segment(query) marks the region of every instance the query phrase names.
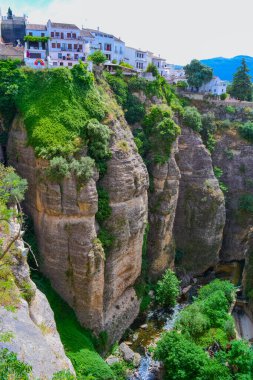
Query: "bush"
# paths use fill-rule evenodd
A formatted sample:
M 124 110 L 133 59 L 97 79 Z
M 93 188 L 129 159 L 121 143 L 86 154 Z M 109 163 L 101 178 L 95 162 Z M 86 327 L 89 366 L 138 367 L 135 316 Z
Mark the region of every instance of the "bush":
M 70 170 L 68 161 L 64 158 L 60 156 L 56 157 L 54 157 L 54 158 L 50 160 L 50 166 L 47 173 L 48 173 L 49 177 L 56 180 L 60 180 L 70 174 Z
M 235 296 L 235 288 L 233 284 L 230 283 L 232 282 L 216 279 L 201 288 L 200 289 L 198 293 L 198 299 L 201 300 L 205 300 L 215 292 L 218 291 L 222 291 L 224 294 L 226 298 L 230 305 L 233 301 Z
M 89 54 L 88 60 L 92 61 L 94 64 L 99 65 L 103 64 L 107 61 L 107 57 L 103 54 L 101 50 L 96 50 L 95 52 L 90 55 Z
M 202 128 L 202 125 L 201 116 L 198 111 L 195 107 L 186 107 L 184 112 L 183 119 L 184 124 L 189 127 L 195 131 L 200 132 Z
M 54 374 L 52 380 L 74 380 L 76 379 L 74 375 L 68 371 L 63 370 L 63 371 L 58 372 Z
M 128 93 L 128 87 L 126 83 L 123 78 L 107 73 L 106 74 L 106 79 L 110 86 L 112 90 L 115 94 L 117 102 L 122 106 L 125 107 L 127 101 Z
M 127 101 L 125 105 L 126 109 L 125 111 L 125 115 L 126 119 L 129 124 L 133 124 L 139 122 L 141 122 L 145 115 L 146 111 L 145 112 L 145 107 L 139 99 L 134 95 L 133 95 L 130 93 L 127 98 Z
M 159 72 L 157 68 L 153 63 L 149 63 L 147 67 L 146 72 L 153 73 L 151 74 L 155 77 L 158 77 L 159 76 Z
M 160 281 L 158 281 L 156 288 L 156 301 L 161 305 L 168 306 L 170 307 L 175 306 L 177 298 L 179 295 L 179 285 L 180 283 L 175 274 L 175 273 L 168 269 L 165 273 Z
M 201 309 L 199 304 L 197 303 L 193 303 L 193 304 L 187 307 L 180 313 L 180 317 L 176 323 L 176 328 L 182 332 L 182 334 L 186 335 L 186 336 L 194 339 L 195 340 L 205 333 L 205 332 L 210 326 L 210 322 L 208 317 L 201 312 Z
M 15 379 L 16 380 L 29 380 L 32 369 L 32 367 L 27 364 L 22 362 L 17 359 L 17 354 L 12 352 L 8 351 L 8 349 L 0 349 L 0 378 L 3 380 Z
M 88 149 L 88 155 L 96 161 L 96 163 L 104 159 L 111 157 L 111 153 L 109 147 L 109 143 L 111 135 L 111 132 L 108 126 L 101 124 L 97 119 L 90 119 L 86 124 L 83 130 L 83 137 L 87 145 Z
M 96 214 L 96 218 L 99 223 L 101 223 L 103 222 L 111 216 L 112 210 L 109 203 L 109 195 L 107 191 L 103 188 L 102 189 L 101 187 L 97 189 L 98 195 L 98 210 Z
M 240 195 L 239 202 L 239 208 L 240 210 L 250 214 L 253 214 L 253 195 L 249 194 L 245 194 L 241 196 Z
M 227 99 L 228 95 L 227 93 L 223 93 L 220 95 L 220 99 L 223 100 Z
M 222 327 L 222 326 L 227 319 L 228 317 L 229 303 L 223 291 L 221 290 L 217 290 L 206 298 L 206 299 L 201 302 L 200 307 L 201 311 L 209 318 L 211 326 L 216 327 Z
M 229 114 L 234 114 L 236 111 L 235 107 L 234 107 L 230 105 L 228 105 L 227 107 L 226 105 L 225 111 Z
M 246 122 L 245 124 L 241 125 L 240 124 L 239 131 L 240 135 L 248 141 L 253 143 L 253 122 Z
M 93 175 L 95 166 L 95 161 L 89 157 L 81 157 L 79 161 L 74 159 L 71 162 L 69 166 L 71 171 L 73 172 L 79 181 L 84 182 L 88 181 Z
M 248 342 L 241 340 L 234 340 L 231 344 L 231 348 L 227 356 L 228 362 L 231 369 L 234 374 L 238 373 L 248 375 L 249 375 L 251 379 L 253 375 L 253 353 L 252 349 L 249 345 Z

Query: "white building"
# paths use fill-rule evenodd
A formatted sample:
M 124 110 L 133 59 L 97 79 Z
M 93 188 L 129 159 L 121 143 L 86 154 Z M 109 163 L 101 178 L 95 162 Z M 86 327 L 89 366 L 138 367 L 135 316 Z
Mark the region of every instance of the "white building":
M 165 76 L 165 69 L 166 59 L 161 58 L 160 56 L 156 56 L 151 53 L 149 53 L 153 64 L 157 67 L 158 71 L 161 76 Z
M 90 50 L 89 42 L 86 42 L 85 38 L 78 27 L 72 24 L 58 23 L 54 23 L 49 20 L 47 24 L 47 31 L 50 38 L 49 47 L 48 65 L 51 67 L 66 66 L 71 67 L 79 62 L 79 60 L 86 62 L 87 58 L 89 54 Z
M 46 41 L 42 41 L 45 36 L 48 37 L 47 29 L 45 25 L 33 24 L 26 24 L 26 36 L 34 37 L 38 37 L 38 41 L 25 41 L 24 60 L 26 65 L 33 68 L 46 68 L 47 66 L 48 43 Z M 39 42 L 40 37 L 42 40 Z
M 153 62 L 152 61 L 148 51 L 140 50 L 142 49 L 137 49 L 130 47 L 126 47 L 125 50 L 125 54 L 124 61 L 134 67 L 137 71 L 141 72 L 146 70 L 149 63 Z
M 114 61 L 118 63 L 122 62 L 124 60 L 125 52 L 125 44 L 121 39 L 116 37 L 111 34 L 105 33 L 99 30 L 99 27 L 97 30 L 91 29 L 83 29 L 84 32 L 88 33 L 93 36 L 93 38 L 91 42 L 91 53 L 95 51 L 96 50 L 100 50 L 104 53 L 107 58 L 108 62 L 110 62 Z
M 209 93 L 215 95 L 220 95 L 224 93 L 226 93 L 227 87 L 227 86 L 226 82 L 221 80 L 220 78 L 216 76 L 217 77 L 213 77 L 212 80 L 207 83 L 203 85 L 199 88 L 199 92 L 205 93 Z
M 184 69 L 182 68 L 178 68 L 177 66 L 170 64 L 165 64 L 164 71 L 165 69 L 165 76 L 169 83 L 172 84 L 176 84 L 179 82 L 187 82 L 187 78 L 186 78 Z

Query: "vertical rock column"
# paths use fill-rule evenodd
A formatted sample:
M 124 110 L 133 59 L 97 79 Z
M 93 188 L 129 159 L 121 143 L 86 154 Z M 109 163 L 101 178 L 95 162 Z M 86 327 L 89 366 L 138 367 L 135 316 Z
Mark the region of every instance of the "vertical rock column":
M 174 232 L 176 246 L 181 255 L 179 264 L 187 273 L 194 274 L 200 274 L 217 263 L 222 242 L 223 230 L 225 222 L 225 206 L 224 195 L 220 189 L 218 181 L 214 175 L 213 170 L 211 156 L 203 144 L 199 135 L 188 128 L 182 128 L 182 134 L 179 138 L 179 150 L 176 159 L 181 174 L 178 203 L 176 213 Z

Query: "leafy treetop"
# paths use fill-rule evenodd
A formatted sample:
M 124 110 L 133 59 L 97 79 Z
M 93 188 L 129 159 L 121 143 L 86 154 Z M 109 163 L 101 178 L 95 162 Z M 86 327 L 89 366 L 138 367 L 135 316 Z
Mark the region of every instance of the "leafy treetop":
M 198 90 L 204 84 L 208 82 L 212 79 L 213 75 L 213 69 L 203 64 L 199 61 L 195 59 L 193 60 L 192 60 L 190 64 L 187 64 L 184 68 L 187 79 L 189 86 L 197 89 Z

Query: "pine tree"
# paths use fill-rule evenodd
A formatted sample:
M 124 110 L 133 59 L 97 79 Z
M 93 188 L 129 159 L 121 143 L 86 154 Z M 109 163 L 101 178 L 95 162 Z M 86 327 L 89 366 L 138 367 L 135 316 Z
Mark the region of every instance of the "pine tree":
M 12 19 L 13 18 L 13 14 L 11 9 L 9 6 L 7 13 L 7 19 Z
M 252 99 L 252 88 L 251 77 L 249 74 L 249 69 L 247 66 L 245 59 L 243 57 L 242 62 L 240 67 L 239 67 L 234 75 L 232 84 L 231 95 L 236 98 L 243 101 L 251 101 Z

